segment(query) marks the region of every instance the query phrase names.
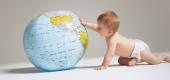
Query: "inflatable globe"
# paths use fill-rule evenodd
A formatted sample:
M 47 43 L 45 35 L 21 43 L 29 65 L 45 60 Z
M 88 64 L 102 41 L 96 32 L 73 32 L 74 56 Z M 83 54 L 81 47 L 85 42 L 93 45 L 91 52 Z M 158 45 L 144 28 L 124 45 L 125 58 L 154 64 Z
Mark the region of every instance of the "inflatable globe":
M 79 62 L 79 61 L 82 57 L 84 53 L 88 43 L 88 38 L 86 30 L 84 26 L 80 23 L 79 19 L 80 18 L 71 12 L 67 11 L 51 11 L 53 12 L 48 12 L 40 15 L 32 19 L 32 20 L 28 25 L 25 30 L 24 35 L 23 44 L 24 42 L 24 49 L 29 59 L 39 70 L 46 71 L 50 71 L 63 70 L 73 68 L 75 64 Z

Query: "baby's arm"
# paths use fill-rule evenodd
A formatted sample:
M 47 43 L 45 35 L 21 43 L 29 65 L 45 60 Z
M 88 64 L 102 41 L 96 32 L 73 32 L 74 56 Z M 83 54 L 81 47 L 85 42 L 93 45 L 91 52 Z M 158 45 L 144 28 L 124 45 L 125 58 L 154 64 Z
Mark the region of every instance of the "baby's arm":
M 82 24 L 87 27 L 97 32 L 99 31 L 97 24 L 91 23 L 86 20 L 82 18 L 80 18 L 80 20 L 81 24 Z
M 96 70 L 99 70 L 106 69 L 109 65 L 111 61 L 113 56 L 114 56 L 116 46 L 116 42 L 112 43 L 114 42 L 110 41 L 106 43 L 108 43 L 108 48 L 106 53 L 104 57 L 104 59 L 102 65 L 96 68 Z

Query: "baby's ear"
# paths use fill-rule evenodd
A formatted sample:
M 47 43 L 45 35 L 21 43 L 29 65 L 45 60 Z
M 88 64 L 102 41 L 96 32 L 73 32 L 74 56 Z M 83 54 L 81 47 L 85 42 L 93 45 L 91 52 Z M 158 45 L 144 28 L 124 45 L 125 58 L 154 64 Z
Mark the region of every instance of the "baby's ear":
M 111 34 L 114 32 L 110 31 L 107 33 Z
M 108 32 L 109 35 L 113 35 L 114 33 L 111 31 Z

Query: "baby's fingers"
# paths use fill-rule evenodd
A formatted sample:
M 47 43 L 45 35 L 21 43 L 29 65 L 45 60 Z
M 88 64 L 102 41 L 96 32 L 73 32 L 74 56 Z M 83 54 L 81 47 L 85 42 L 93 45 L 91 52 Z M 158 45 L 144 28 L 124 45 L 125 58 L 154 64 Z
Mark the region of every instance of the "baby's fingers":
M 107 69 L 103 66 L 99 66 L 101 67 L 97 67 L 96 70 L 100 70 Z
M 97 70 L 101 70 L 101 67 L 96 67 L 98 68 L 94 68 Z
M 81 24 L 86 25 L 87 23 L 88 22 L 84 19 L 80 17 L 79 19 Z
M 80 17 L 79 19 L 81 23 L 82 22 L 86 20 Z

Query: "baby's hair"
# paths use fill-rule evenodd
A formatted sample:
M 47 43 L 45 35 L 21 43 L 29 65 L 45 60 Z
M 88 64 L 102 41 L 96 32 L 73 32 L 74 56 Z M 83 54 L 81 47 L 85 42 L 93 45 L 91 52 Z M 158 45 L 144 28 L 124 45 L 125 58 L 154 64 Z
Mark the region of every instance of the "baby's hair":
M 107 11 L 98 16 L 97 21 L 99 23 L 103 23 L 108 26 L 109 29 L 113 31 L 113 34 L 118 31 L 119 25 L 119 20 L 118 16 L 115 12 L 111 11 Z

